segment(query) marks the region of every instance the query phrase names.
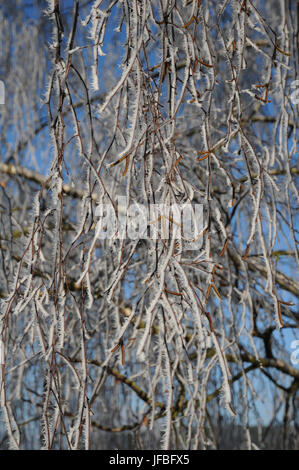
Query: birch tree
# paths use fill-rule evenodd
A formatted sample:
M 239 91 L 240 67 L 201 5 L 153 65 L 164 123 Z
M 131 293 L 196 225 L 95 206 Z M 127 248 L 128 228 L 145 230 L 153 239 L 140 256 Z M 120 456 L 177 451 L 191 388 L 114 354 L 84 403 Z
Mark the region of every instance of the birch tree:
M 219 449 L 219 431 L 223 425 L 241 428 L 242 449 L 264 448 L 266 435 L 278 422 L 282 425 L 281 447 L 298 449 L 299 325 L 298 306 L 298 197 L 299 3 L 294 0 L 150 0 L 120 0 L 24 2 L 5 2 L 0 11 L 1 79 L 5 86 L 5 104 L 0 105 L 1 146 L 0 171 L 0 278 L 1 414 L 0 431 L 1 449 L 97 449 L 113 447 L 139 449 Z M 181 210 L 192 207 L 189 217 L 193 220 L 196 206 L 202 208 L 202 217 L 193 238 L 184 237 Z M 253 437 L 252 425 L 259 431 Z

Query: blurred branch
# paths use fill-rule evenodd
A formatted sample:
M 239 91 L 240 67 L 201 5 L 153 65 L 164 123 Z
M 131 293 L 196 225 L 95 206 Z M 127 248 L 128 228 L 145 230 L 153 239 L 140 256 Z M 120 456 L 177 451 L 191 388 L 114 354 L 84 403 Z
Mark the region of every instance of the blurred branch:
M 242 267 L 242 263 L 247 263 L 248 267 L 251 271 L 258 272 L 265 278 L 267 278 L 267 271 L 265 266 L 263 262 L 259 259 L 253 259 L 253 257 L 247 257 L 246 261 L 242 261 L 239 257 L 232 253 L 232 250 L 228 250 L 230 257 L 237 266 Z M 299 282 L 298 282 L 282 273 L 283 272 L 275 271 L 275 279 L 279 286 L 297 296 L 299 296 Z

